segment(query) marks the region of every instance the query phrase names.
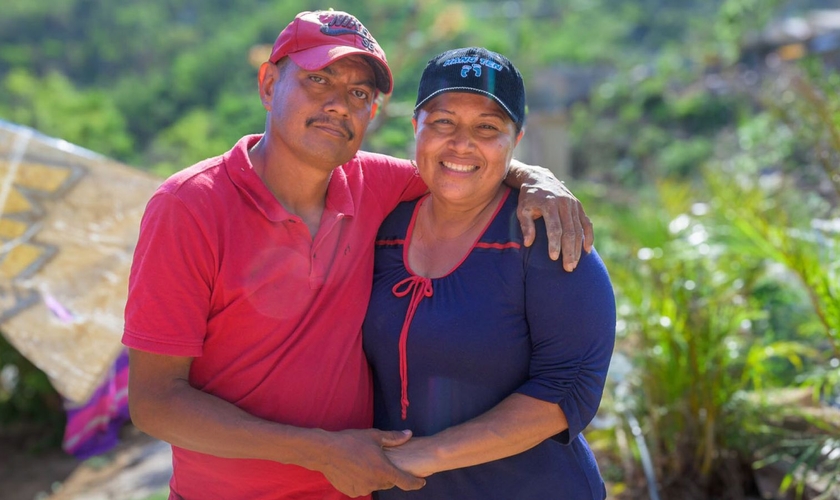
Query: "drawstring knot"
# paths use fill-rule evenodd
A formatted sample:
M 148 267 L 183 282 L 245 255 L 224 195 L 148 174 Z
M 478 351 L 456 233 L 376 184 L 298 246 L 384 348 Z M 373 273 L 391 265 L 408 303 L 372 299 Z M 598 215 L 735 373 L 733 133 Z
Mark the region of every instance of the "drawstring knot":
M 407 417 L 407 410 L 409 403 L 407 391 L 408 385 L 407 362 L 407 336 L 410 325 L 421 300 L 425 297 L 432 297 L 433 291 L 431 279 L 423 276 L 411 276 L 397 283 L 393 286 L 392 291 L 395 296 L 401 298 L 411 293 L 411 298 L 403 325 L 400 333 L 399 344 L 400 371 L 401 389 L 401 417 L 404 421 Z

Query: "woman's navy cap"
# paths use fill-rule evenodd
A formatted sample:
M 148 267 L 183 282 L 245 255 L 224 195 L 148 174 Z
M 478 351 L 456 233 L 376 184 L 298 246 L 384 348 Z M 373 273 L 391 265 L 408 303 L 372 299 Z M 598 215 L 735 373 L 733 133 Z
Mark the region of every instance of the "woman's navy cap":
M 520 130 L 524 124 L 526 108 L 524 83 L 520 73 L 508 59 L 500 54 L 478 47 L 471 47 L 450 50 L 438 55 L 429 61 L 421 77 L 415 109 L 415 115 L 423 105 L 435 96 L 447 92 L 470 92 L 484 95 L 495 100 L 507 113 Z

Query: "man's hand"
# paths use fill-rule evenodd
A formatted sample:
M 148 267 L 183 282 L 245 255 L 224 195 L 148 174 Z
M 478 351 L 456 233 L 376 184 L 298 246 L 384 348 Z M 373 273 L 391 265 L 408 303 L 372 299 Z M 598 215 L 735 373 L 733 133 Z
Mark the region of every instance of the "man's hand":
M 530 246 L 535 238 L 534 218 L 544 217 L 547 231 L 550 257 L 555 261 L 559 258 L 562 250 L 564 270 L 574 271 L 580 258 L 582 247 L 587 252 L 591 251 L 594 238 L 593 227 L 580 202 L 562 182 L 549 173 L 539 180 L 532 174 L 531 179 L 523 182 L 521 189 L 517 214 L 522 229 L 525 245 Z
M 129 380 L 129 405 L 133 423 L 144 432 L 177 446 L 224 458 L 252 458 L 297 465 L 321 473 L 340 491 L 349 496 L 363 496 L 374 490 L 398 487 L 404 490 L 414 490 L 425 486 L 425 481 L 399 469 L 386 458 L 383 447 L 402 445 L 411 439 L 411 432 L 385 431 L 366 429 L 331 432 L 315 428 L 304 428 L 263 420 L 222 399 L 194 388 L 187 382 L 192 358 L 154 354 L 129 348 L 131 376 Z
M 542 167 L 527 165 L 515 159 L 511 161 L 510 170 L 504 182 L 509 186 L 520 189 L 520 194 L 517 212 L 526 246 L 530 246 L 535 240 L 535 228 L 533 220 L 540 217 L 544 217 L 547 232 L 550 258 L 555 260 L 559 258 L 562 250 L 564 269 L 570 272 L 574 270 L 580 258 L 582 248 L 588 253 L 592 248 L 594 237 L 593 227 L 580 202 L 562 182 L 558 180 L 550 170 Z
M 344 494 L 353 497 L 366 495 L 376 490 L 390 489 L 395 486 L 405 491 L 417 490 L 425 486 L 425 480 L 409 474 L 399 469 L 390 462 L 383 451 L 383 447 L 400 446 L 411 438 L 411 432 L 389 431 L 381 431 L 374 429 L 350 430 L 331 433 L 330 456 L 325 457 L 319 469 L 335 488 Z

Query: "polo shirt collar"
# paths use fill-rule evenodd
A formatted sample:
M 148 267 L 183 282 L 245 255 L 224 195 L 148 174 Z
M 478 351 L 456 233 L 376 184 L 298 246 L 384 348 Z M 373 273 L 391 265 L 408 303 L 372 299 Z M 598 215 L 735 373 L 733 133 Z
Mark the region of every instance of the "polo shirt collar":
M 223 157 L 226 170 L 231 180 L 265 217 L 274 222 L 284 221 L 296 216 L 286 210 L 283 206 L 274 196 L 255 171 L 248 155 L 248 151 L 260 140 L 262 134 L 244 136 Z M 359 158 L 355 155 L 347 164 L 340 166 L 333 170 L 328 186 L 326 201 L 326 209 L 345 216 L 354 216 L 355 208 L 345 168 L 349 166 L 358 167 Z

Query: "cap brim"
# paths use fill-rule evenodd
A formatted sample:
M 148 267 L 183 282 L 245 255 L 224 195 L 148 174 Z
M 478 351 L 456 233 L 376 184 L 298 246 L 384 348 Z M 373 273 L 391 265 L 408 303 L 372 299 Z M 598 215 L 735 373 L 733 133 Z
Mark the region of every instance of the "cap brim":
M 434 98 L 444 93 L 452 92 L 473 93 L 486 97 L 496 102 L 499 106 L 508 116 L 513 122 L 519 126 L 525 121 L 519 117 L 508 107 L 508 105 L 495 95 L 482 89 L 478 89 L 465 86 L 458 87 L 449 87 L 438 89 L 431 93 L 415 105 L 414 110 L 415 114 L 424 105 Z
M 386 94 L 390 93 L 393 87 L 393 79 L 390 69 L 384 60 L 369 51 L 353 47 L 341 45 L 323 45 L 287 54 L 299 67 L 307 70 L 314 71 L 322 69 L 340 59 L 354 55 L 364 56 L 369 60 L 374 71 L 377 89 Z

